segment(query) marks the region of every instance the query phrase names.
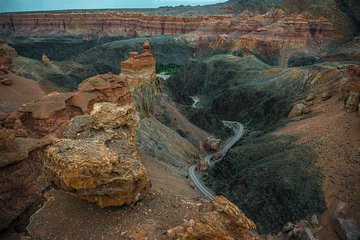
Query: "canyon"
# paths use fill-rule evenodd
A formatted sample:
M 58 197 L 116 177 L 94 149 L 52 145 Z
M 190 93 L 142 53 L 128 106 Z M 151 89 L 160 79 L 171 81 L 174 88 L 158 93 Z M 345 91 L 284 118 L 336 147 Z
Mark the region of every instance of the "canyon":
M 352 240 L 360 236 L 359 176 L 360 112 L 360 71 L 358 2 L 350 0 L 301 1 L 273 0 L 231 0 L 224 3 L 195 7 L 185 6 L 151 9 L 71 10 L 40 12 L 0 13 L 0 150 L 0 239 L 156 239 L 283 240 L 287 239 Z M 215 195 L 209 199 L 198 190 L 192 175 Z M 242 131 L 238 131 L 228 123 L 237 123 Z

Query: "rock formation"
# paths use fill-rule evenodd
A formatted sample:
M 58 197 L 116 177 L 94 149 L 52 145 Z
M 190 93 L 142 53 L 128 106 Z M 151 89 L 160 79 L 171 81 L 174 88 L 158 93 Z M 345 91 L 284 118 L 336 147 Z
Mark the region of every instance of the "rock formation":
M 74 135 L 75 139 L 63 139 L 58 141 L 47 149 L 47 153 L 46 170 L 51 182 L 66 191 L 74 194 L 88 201 L 97 203 L 100 207 L 119 206 L 126 204 L 131 204 L 144 197 L 151 185 L 150 181 L 147 176 L 145 168 L 141 163 L 135 145 L 136 132 L 139 125 L 139 118 L 132 105 L 119 106 L 112 103 L 96 103 L 89 117 L 88 125 L 83 125 L 78 129 L 74 128 L 77 124 L 79 117 L 76 118 L 68 125 L 78 133 Z M 89 131 L 89 136 L 79 135 L 86 127 Z
M 214 151 L 214 152 L 218 151 L 221 145 L 221 139 L 217 139 L 213 137 L 208 137 L 205 141 L 202 146 L 203 146 L 205 150 L 210 151 Z
M 129 55 L 129 59 L 125 61 L 121 62 L 121 72 L 120 77 L 126 79 L 128 82 L 129 86 L 132 91 L 137 88 L 141 87 L 142 85 L 150 83 L 156 80 L 156 75 L 156 69 L 155 71 L 156 61 L 152 55 L 150 46 L 149 41 L 145 41 L 144 44 L 143 53 L 139 54 L 138 52 L 131 52 Z
M 44 65 L 49 66 L 52 64 L 49 58 L 44 54 L 43 53 L 41 60 L 41 61 Z
M 65 126 L 74 116 L 75 116 L 90 112 L 94 103 L 97 102 L 110 102 L 120 104 L 127 104 L 132 102 L 130 92 L 126 80 L 110 73 L 92 77 L 83 81 L 79 86 L 77 91 L 73 93 L 60 93 L 54 92 L 45 96 L 38 100 L 24 105 L 19 111 L 27 114 L 29 118 L 33 119 L 33 124 L 34 130 L 43 135 L 50 133 L 55 133 L 60 137 Z
M 210 240 L 230 240 L 241 239 L 242 235 L 256 228 L 255 224 L 242 213 L 240 209 L 225 198 L 221 196 L 217 196 L 211 203 L 203 206 L 202 210 L 200 210 L 200 219 L 192 219 L 183 223 L 179 226 L 167 231 L 167 235 L 170 239 L 193 240 L 197 239 Z
M 359 65 L 351 65 L 346 68 L 348 74 L 347 77 L 343 78 L 340 85 L 339 90 L 339 100 L 343 101 L 345 106 L 345 109 L 349 112 L 354 112 L 358 110 L 358 106 L 360 102 L 360 69 Z
M 138 13 L 115 12 L 85 13 L 72 13 L 69 19 L 68 12 L 62 13 L 40 13 L 16 14 L 5 14 L 0 16 L 1 27 L 0 33 L 14 33 L 19 31 L 32 32 L 36 35 L 44 35 L 50 30 L 56 29 L 61 33 L 73 33 L 74 31 L 81 34 L 91 36 L 94 31 L 100 32 L 104 35 L 109 35 L 114 36 L 119 35 L 127 37 L 157 35 L 161 35 L 165 34 L 174 35 L 180 34 L 194 30 L 203 22 L 209 21 L 209 17 L 194 17 L 166 16 L 155 16 Z M 228 18 L 226 17 L 218 17 L 221 18 Z M 29 29 L 36 29 L 35 31 Z
M 294 105 L 290 113 L 289 112 L 289 117 L 298 117 L 300 116 L 305 112 L 306 108 L 305 104 L 303 103 L 298 103 Z
M 1 219 L 0 229 L 4 229 L 16 219 L 20 219 L 27 209 L 32 210 L 31 206 L 37 203 L 41 197 L 43 191 L 48 185 L 43 172 L 45 158 L 49 177 L 56 185 L 89 201 L 98 203 L 101 207 L 114 206 L 133 203 L 144 196 L 151 184 L 141 163 L 135 145 L 135 139 L 136 131 L 139 125 L 139 119 L 134 109 L 132 96 L 126 80 L 120 76 L 109 73 L 92 77 L 83 81 L 76 92 L 68 93 L 62 93 L 54 92 L 22 106 L 19 111 L 6 114 L 0 116 L 0 181 L 6 183 L 0 191 L 0 200 L 4 203 L 0 210 Z M 45 147 L 57 139 L 57 142 L 50 146 L 45 157 Z M 60 139 L 64 136 L 70 139 Z
M 6 74 L 13 69 L 13 64 L 11 56 L 14 54 L 15 54 L 15 50 L 13 48 L 9 47 L 5 41 L 0 40 L 0 75 L 5 74 Z
M 20 221 L 19 215 L 23 214 L 27 214 L 27 211 L 32 211 L 32 205 L 41 199 L 42 192 L 47 186 L 47 184 L 42 173 L 44 155 L 43 154 L 45 146 L 51 143 L 50 139 L 42 138 L 44 139 L 24 138 L 16 137 L 16 131 L 11 129 L 4 128 L 0 128 L 0 181 L 1 185 L 0 194 L 0 199 L 1 203 L 0 210 L 0 231 L 9 226 L 16 219 Z
M 148 117 L 154 113 L 154 109 L 157 104 L 158 100 L 157 96 L 161 93 L 161 85 L 159 81 L 156 77 L 156 61 L 152 54 L 149 41 L 146 40 L 143 45 L 143 53 L 131 52 L 129 55 L 129 59 L 125 61 L 121 62 L 120 66 L 121 70 L 120 79 L 127 82 L 132 93 L 136 106 L 137 111 L 139 112 L 141 117 Z
M 300 52 L 306 52 L 310 49 L 316 52 L 316 49 L 324 49 L 328 40 L 332 37 L 333 27 L 331 23 L 325 19 L 319 19 L 309 14 L 293 14 L 274 23 L 258 29 L 242 36 L 240 38 L 233 42 L 231 47 L 233 50 L 244 51 L 244 49 L 250 50 L 254 53 L 270 58 L 268 61 L 273 64 L 278 64 L 286 66 L 287 62 L 291 55 Z

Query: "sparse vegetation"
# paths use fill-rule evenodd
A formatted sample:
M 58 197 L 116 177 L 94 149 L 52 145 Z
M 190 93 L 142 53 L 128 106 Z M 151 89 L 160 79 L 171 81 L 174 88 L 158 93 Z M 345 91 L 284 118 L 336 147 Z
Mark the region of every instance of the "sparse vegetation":
M 208 184 L 219 194 L 224 195 L 240 207 L 249 217 L 255 221 L 260 232 L 276 232 L 280 231 L 283 223 L 290 221 L 294 221 L 305 217 L 315 212 L 321 212 L 325 207 L 323 193 L 321 189 L 321 182 L 322 176 L 319 171 L 314 165 L 315 154 L 312 150 L 314 146 L 304 145 L 298 145 L 294 143 L 295 137 L 290 136 L 284 137 L 276 137 L 268 135 L 258 138 L 249 138 L 239 146 L 230 151 L 224 160 L 211 169 L 206 177 Z
M 156 73 L 163 73 L 171 75 L 176 73 L 178 71 L 181 66 L 176 64 L 170 64 L 166 65 L 160 65 L 156 67 Z

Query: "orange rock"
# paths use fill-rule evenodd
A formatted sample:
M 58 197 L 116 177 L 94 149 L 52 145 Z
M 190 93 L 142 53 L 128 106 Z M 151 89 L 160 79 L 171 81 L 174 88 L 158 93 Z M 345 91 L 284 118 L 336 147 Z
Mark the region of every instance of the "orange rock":
M 242 239 L 243 235 L 244 234 L 256 228 L 255 224 L 242 213 L 240 209 L 225 198 L 221 196 L 217 196 L 212 202 L 202 207 L 200 214 L 200 219 L 196 219 L 187 221 L 179 226 L 167 231 L 167 234 L 170 239 L 185 240 L 194 240 L 198 239 L 213 240 L 229 240 Z
M 150 45 L 148 41 L 144 41 L 144 48 L 143 53 L 140 54 L 136 52 L 131 52 L 129 55 L 129 59 L 120 63 L 121 71 L 120 77 L 123 79 L 126 79 L 128 83 L 131 90 L 133 90 L 145 84 L 150 83 L 156 80 L 156 61 L 151 52 Z
M 139 126 L 139 118 L 135 110 L 132 105 L 120 106 L 110 103 L 96 103 L 90 115 L 91 119 L 91 127 L 94 132 L 105 131 L 101 135 L 108 134 L 104 140 L 99 139 L 95 139 L 90 135 L 84 139 L 62 139 L 48 148 L 47 153 L 48 157 L 46 167 L 48 175 L 53 183 L 64 190 L 74 194 L 85 200 L 97 203 L 100 207 L 119 206 L 126 204 L 132 204 L 145 196 L 151 184 L 144 167 L 141 163 L 135 144 L 136 132 Z M 105 142 L 110 140 L 117 141 L 115 149 L 108 147 Z

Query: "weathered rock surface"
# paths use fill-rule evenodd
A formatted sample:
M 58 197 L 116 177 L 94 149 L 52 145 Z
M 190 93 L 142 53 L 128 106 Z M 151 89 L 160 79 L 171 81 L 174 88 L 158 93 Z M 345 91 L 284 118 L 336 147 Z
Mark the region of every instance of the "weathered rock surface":
M 13 66 L 12 56 L 15 54 L 15 50 L 13 48 L 9 47 L 5 41 L 0 40 L 0 75 L 2 74 L 6 74 L 10 71 L 12 70 Z
M 360 102 L 360 66 L 358 65 L 351 65 L 346 68 L 347 72 L 348 75 L 342 79 L 339 89 L 339 100 L 344 102 L 345 108 L 348 112 L 355 112 L 358 110 L 358 106 Z
M 200 213 L 200 219 L 198 219 L 187 221 L 179 226 L 167 231 L 167 236 L 171 239 L 196 240 L 194 239 L 215 240 L 224 240 L 241 239 L 241 235 L 247 233 L 248 231 L 255 230 L 256 227 L 252 220 L 248 219 L 241 211 L 240 209 L 225 198 L 218 195 L 212 202 L 204 206 L 203 207 Z
M 338 217 L 337 217 L 334 222 L 334 226 L 335 230 L 342 240 L 355 240 L 359 239 L 360 235 L 360 231 L 354 220 L 350 219 L 345 219 Z
M 156 62 L 151 52 L 149 41 L 145 40 L 143 47 L 143 53 L 139 54 L 138 52 L 131 52 L 129 55 L 129 59 L 125 61 L 121 62 L 121 73 L 120 77 L 127 79 L 129 86 L 131 90 L 138 88 L 144 84 L 150 83 L 156 79 L 156 73 L 155 68 Z
M 221 145 L 221 139 L 217 139 L 213 137 L 208 137 L 205 141 L 202 146 L 203 146 L 205 150 L 210 151 L 215 151 L 219 150 L 219 149 Z
M 138 126 L 140 120 L 138 115 L 132 105 L 118 106 L 114 104 L 110 103 L 96 103 L 91 113 L 91 115 L 93 122 L 92 127 L 96 129 L 115 129 L 119 127 L 125 126 L 134 127 L 135 131 L 130 132 L 132 133 L 131 139 L 135 139 L 136 130 Z
M 358 92 L 350 92 L 350 93 L 345 105 L 348 112 L 355 112 L 357 110 L 359 102 L 360 93 Z
M 291 55 L 297 52 L 305 52 L 317 46 L 320 49 L 326 47 L 326 40 L 331 38 L 333 31 L 333 27 L 331 23 L 325 19 L 319 19 L 309 14 L 293 14 L 262 28 L 258 28 L 254 31 L 240 37 L 240 38 L 233 42 L 231 48 L 235 50 L 242 50 L 247 49 L 255 53 L 263 56 L 267 63 L 274 64 L 278 64 L 286 66 Z
M 60 93 L 54 92 L 47 95 L 38 100 L 29 103 L 20 108 L 20 112 L 31 114 L 27 117 L 32 119 L 34 130 L 43 135 L 50 133 L 54 133 L 61 137 L 63 130 L 70 119 L 84 113 L 89 113 L 92 109 L 95 102 L 110 102 L 122 105 L 128 104 L 132 102 L 132 98 L 127 83 L 126 79 L 120 77 L 109 73 L 108 74 L 98 75 L 85 80 L 79 85 L 79 90 L 73 93 Z
M 144 197 L 151 184 L 144 167 L 141 163 L 135 145 L 136 132 L 139 125 L 139 117 L 132 105 L 119 106 L 111 103 L 96 103 L 90 115 L 76 117 L 65 131 L 65 135 L 75 139 L 63 139 L 52 145 L 47 151 L 48 159 L 46 165 L 47 172 L 51 180 L 55 185 L 88 201 L 97 203 L 100 207 L 119 206 L 126 204 L 131 204 Z M 78 134 L 87 130 L 89 134 Z
M 62 93 L 54 92 L 45 96 L 40 99 L 33 102 L 25 105 L 21 110 L 21 111 L 26 112 L 31 112 L 33 117 L 36 119 L 46 119 L 50 117 L 54 113 L 58 111 L 60 111 L 66 108 L 66 103 L 64 103 L 74 95 L 71 93 Z
M 305 104 L 301 103 L 297 103 L 297 105 L 296 103 L 289 114 L 289 117 L 297 117 L 301 116 L 306 108 Z
M 41 60 L 42 63 L 47 66 L 50 66 L 52 63 L 48 57 L 44 54 L 43 53 Z
M 2 128 L 0 130 L 0 150 L 7 149 L 5 148 L 10 148 L 15 139 L 15 131 L 10 129 Z
M 0 145 L 7 148 L 0 148 L 0 181 L 1 185 L 0 192 L 0 202 L 2 203 L 0 206 L 0 231 L 8 227 L 14 220 L 23 221 L 21 216 L 33 212 L 32 205 L 40 201 L 42 192 L 47 186 L 45 179 L 42 173 L 44 156 L 43 151 L 45 146 L 51 143 L 51 139 L 15 138 L 15 131 L 2 128 L 0 132 L 1 137 L 0 141 Z

